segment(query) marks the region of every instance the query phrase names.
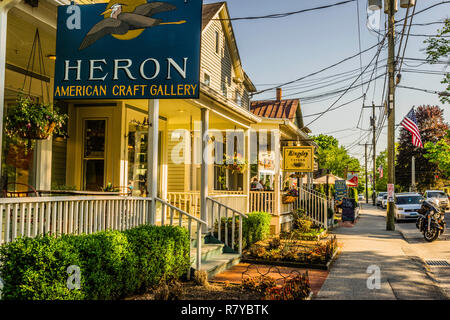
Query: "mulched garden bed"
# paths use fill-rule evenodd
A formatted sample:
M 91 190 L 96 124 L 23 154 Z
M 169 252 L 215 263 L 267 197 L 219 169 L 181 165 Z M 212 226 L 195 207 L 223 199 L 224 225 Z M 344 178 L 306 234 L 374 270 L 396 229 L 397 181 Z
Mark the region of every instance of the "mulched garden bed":
M 236 284 L 224 282 L 211 283 L 205 286 L 198 285 L 191 281 L 186 282 L 181 282 L 182 293 L 179 300 L 260 300 L 264 297 L 257 292 L 244 290 L 239 284 Z M 128 298 L 125 300 L 161 300 L 159 299 L 155 299 L 155 292 L 150 292 L 145 294 Z

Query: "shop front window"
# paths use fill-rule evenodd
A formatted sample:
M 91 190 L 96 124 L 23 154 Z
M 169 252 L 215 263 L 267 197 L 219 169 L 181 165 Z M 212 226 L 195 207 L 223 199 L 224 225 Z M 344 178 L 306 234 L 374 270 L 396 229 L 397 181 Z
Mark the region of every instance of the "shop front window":
M 128 179 L 129 185 L 132 189 L 132 194 L 135 196 L 146 196 L 147 190 L 147 170 L 148 128 L 146 127 L 133 124 L 129 124 L 128 145 Z
M 131 188 L 133 196 L 138 196 L 147 197 L 147 181 L 148 159 L 148 125 L 145 125 L 136 121 L 129 124 L 128 133 L 128 187 Z M 158 187 L 157 194 L 160 195 L 162 191 L 161 173 L 162 159 L 163 158 L 162 131 L 159 131 L 158 136 L 158 168 L 157 185 Z
M 102 119 L 98 120 L 93 120 L 89 119 L 84 121 L 84 149 L 83 154 L 84 190 L 93 191 L 99 191 L 104 187 L 105 181 L 104 182 L 105 174 L 105 156 L 106 134 L 106 120 Z

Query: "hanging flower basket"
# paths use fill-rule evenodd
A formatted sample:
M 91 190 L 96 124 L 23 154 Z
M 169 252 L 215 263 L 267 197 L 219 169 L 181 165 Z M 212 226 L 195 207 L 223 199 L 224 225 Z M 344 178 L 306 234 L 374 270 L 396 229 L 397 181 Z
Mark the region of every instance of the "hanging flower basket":
M 285 204 L 291 203 L 295 202 L 297 198 L 293 196 L 285 195 L 284 195 L 282 199 L 282 203 Z
M 243 157 L 235 153 L 234 157 L 231 157 L 224 155 L 224 158 L 222 168 L 230 170 L 233 174 L 236 173 L 243 173 L 246 171 L 247 167 L 247 161 L 242 158 Z
M 283 196 L 282 200 L 283 204 L 285 204 L 292 203 L 296 201 L 298 197 L 298 191 L 295 189 L 291 189 Z
M 15 106 L 8 109 L 5 125 L 5 130 L 8 137 L 29 140 L 40 140 L 47 139 L 54 133 L 62 135 L 65 135 L 63 127 L 67 118 L 67 115 L 62 114 L 55 108 L 48 104 L 34 102 L 30 97 L 19 96 L 19 97 Z

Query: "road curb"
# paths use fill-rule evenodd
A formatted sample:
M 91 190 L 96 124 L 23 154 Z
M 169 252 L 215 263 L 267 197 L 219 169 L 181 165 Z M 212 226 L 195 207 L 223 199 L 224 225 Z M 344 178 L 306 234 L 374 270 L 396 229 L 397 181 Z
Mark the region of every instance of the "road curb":
M 418 261 L 422 266 L 425 271 L 426 276 L 431 280 L 442 296 L 448 300 L 450 300 L 450 295 L 446 293 L 446 291 L 440 286 L 440 282 L 439 281 L 429 267 L 424 259 L 419 256 L 415 255 L 413 256 L 409 256 L 413 259 Z M 409 246 L 408 239 L 402 230 L 396 228 L 396 232 L 397 230 L 402 236 L 402 237 L 408 244 Z

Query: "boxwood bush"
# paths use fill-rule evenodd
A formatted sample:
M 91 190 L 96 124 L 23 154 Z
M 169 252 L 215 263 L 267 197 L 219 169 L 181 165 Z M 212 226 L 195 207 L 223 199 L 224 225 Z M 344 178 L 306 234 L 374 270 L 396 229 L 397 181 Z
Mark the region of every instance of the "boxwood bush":
M 21 238 L 0 247 L 0 276 L 3 280 L 4 286 L 2 293 L 2 299 L 62 300 L 101 299 L 118 299 L 134 293 L 138 293 L 162 281 L 179 278 L 189 270 L 189 238 L 187 230 L 177 227 L 142 226 L 125 231 L 108 231 L 87 235 L 67 235 L 56 238 L 48 235 L 31 238 Z M 80 267 L 80 289 L 69 289 L 67 284 L 69 276 L 67 268 L 72 265 Z
M 243 246 L 244 248 L 248 247 L 257 242 L 265 239 L 269 237 L 270 233 L 270 227 L 271 217 L 270 213 L 264 212 L 253 212 L 248 214 L 247 213 L 248 218 L 243 220 Z

